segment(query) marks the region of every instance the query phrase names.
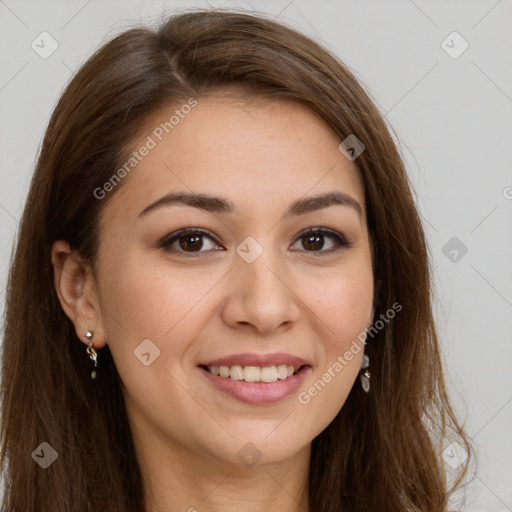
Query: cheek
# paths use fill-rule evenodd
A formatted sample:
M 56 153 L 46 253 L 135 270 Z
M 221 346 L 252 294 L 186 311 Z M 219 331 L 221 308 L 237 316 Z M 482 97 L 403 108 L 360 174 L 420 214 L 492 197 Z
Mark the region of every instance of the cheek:
M 125 369 L 133 367 L 136 362 L 133 357 L 134 350 L 147 338 L 160 350 L 158 364 L 179 360 L 186 350 L 190 342 L 201 329 L 201 318 L 205 316 L 205 308 L 211 307 L 208 292 L 213 288 L 218 277 L 211 272 L 185 272 L 181 269 L 174 269 L 162 262 L 149 262 L 136 255 L 116 254 L 103 263 L 103 275 L 100 280 L 102 284 L 100 295 L 104 312 L 103 317 L 108 343 L 116 361 L 116 365 Z
M 310 284 L 311 308 L 318 320 L 315 324 L 320 331 L 319 342 L 316 348 L 318 366 L 298 397 L 299 402 L 304 409 L 304 414 L 313 414 L 317 419 L 315 426 L 319 432 L 329 424 L 342 407 L 352 387 L 358 384 L 357 380 L 364 351 L 364 332 L 370 321 L 373 302 L 373 274 L 369 265 L 354 265 L 349 272 L 348 268 L 328 280 L 319 280 L 316 285 Z
M 373 276 L 371 268 L 357 265 L 357 268 L 340 272 L 337 277 L 332 277 L 311 284 L 308 292 L 311 301 L 312 307 L 324 326 L 325 335 L 329 338 L 335 338 L 335 343 L 330 342 L 328 346 L 344 344 L 350 338 L 356 336 L 368 326 L 373 304 Z
M 116 320 L 125 320 L 131 331 L 144 335 L 151 333 L 161 335 L 165 334 L 199 299 L 202 293 L 203 284 L 202 280 L 197 280 L 197 286 L 191 288 L 183 272 L 171 270 L 163 264 L 145 260 L 135 255 L 113 257 L 109 262 L 105 262 L 102 295 L 106 307 L 111 308 L 112 316 L 116 315 Z M 107 316 L 108 322 L 113 329 L 117 329 L 115 320 Z

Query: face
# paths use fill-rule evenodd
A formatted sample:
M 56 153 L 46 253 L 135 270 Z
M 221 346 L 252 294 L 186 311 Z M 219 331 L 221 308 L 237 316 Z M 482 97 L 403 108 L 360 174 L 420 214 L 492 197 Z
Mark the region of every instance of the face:
M 261 457 L 261 463 L 277 463 L 309 448 L 311 441 L 336 417 L 359 373 L 363 352 L 359 336 L 371 322 L 373 289 L 371 247 L 366 224 L 363 181 L 356 166 L 337 149 L 341 141 L 319 117 L 293 102 L 243 102 L 225 98 L 202 98 L 167 132 L 161 128 L 174 112 L 175 106 L 153 117 L 132 150 L 147 153 L 129 173 L 102 210 L 95 286 L 102 309 L 101 326 L 122 380 L 128 413 L 136 437 L 145 444 L 155 441 L 181 452 L 240 466 L 246 456 Z

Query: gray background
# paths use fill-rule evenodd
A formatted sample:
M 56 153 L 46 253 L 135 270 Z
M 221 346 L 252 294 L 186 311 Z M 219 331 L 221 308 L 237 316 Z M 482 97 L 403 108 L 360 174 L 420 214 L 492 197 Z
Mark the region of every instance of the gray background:
M 163 13 L 192 6 L 234 6 L 268 13 L 313 37 L 331 49 L 354 71 L 394 129 L 413 181 L 429 241 L 435 270 L 436 314 L 451 393 L 458 413 L 478 447 L 479 466 L 476 478 L 458 497 L 465 500 L 463 510 L 512 511 L 512 373 L 510 369 L 512 320 L 512 81 L 510 53 L 512 48 L 512 2 L 504 0 L 478 1 L 333 1 L 293 0 L 238 2 L 172 1 L 110 1 L 90 0 L 59 2 L 0 0 L 0 298 L 2 314 L 9 257 L 39 147 L 51 112 L 63 88 L 78 67 L 102 43 L 134 22 L 158 23 Z M 59 43 L 56 51 L 45 60 L 30 47 L 33 41 L 40 44 L 42 31 L 46 31 Z M 469 47 L 460 56 L 466 40 Z

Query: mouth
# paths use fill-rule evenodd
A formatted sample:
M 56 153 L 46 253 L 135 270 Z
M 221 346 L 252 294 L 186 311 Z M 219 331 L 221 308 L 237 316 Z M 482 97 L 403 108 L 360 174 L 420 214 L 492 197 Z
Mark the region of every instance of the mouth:
M 207 384 L 215 392 L 220 392 L 224 395 L 243 403 L 258 406 L 269 406 L 290 398 L 299 391 L 312 368 L 309 364 L 299 365 L 291 365 L 279 364 L 271 365 L 265 362 L 265 366 L 241 365 L 243 364 L 224 365 L 202 364 L 197 366 L 198 371 L 203 375 Z
M 199 367 L 214 375 L 230 379 L 234 381 L 243 381 L 250 383 L 270 384 L 278 381 L 283 381 L 295 375 L 308 365 L 300 365 L 290 366 L 292 365 L 278 364 L 280 365 L 262 366 L 250 366 L 234 365 L 230 366 L 222 365 L 199 365 Z

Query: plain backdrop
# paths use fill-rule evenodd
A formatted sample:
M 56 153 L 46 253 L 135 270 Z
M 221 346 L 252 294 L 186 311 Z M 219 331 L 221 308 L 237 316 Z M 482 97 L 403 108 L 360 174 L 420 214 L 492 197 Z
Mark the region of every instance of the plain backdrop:
M 465 500 L 463 510 L 512 511 L 512 171 L 512 76 L 511 69 L 512 29 L 512 1 L 440 1 L 412 0 L 383 1 L 292 0 L 239 2 L 174 1 L 30 1 L 0 0 L 0 314 L 4 307 L 6 276 L 12 247 L 41 140 L 50 115 L 63 88 L 79 65 L 110 37 L 138 22 L 157 24 L 164 14 L 190 7 L 233 7 L 267 13 L 321 42 L 340 57 L 358 77 L 397 134 L 399 144 L 413 182 L 428 238 L 435 271 L 436 315 L 450 389 L 458 414 L 478 448 L 479 465 L 476 478 L 457 498 Z M 59 45 L 46 59 L 33 49 L 32 41 L 40 41 L 42 32 L 48 32 L 46 49 Z

